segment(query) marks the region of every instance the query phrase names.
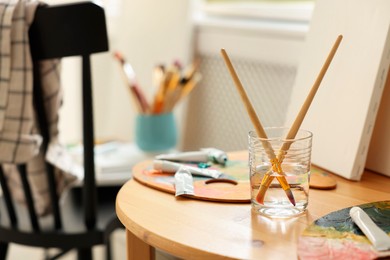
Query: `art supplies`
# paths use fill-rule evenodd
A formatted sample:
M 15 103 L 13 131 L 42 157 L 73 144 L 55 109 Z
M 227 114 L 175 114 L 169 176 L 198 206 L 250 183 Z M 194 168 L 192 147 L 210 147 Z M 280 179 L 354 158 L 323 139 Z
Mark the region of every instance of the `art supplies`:
M 225 167 L 218 164 L 213 164 L 211 168 L 224 173 L 216 179 L 196 175 L 192 175 L 193 179 L 194 193 L 190 198 L 210 201 L 214 201 L 232 203 L 251 203 L 251 194 L 248 192 L 250 188 L 248 170 L 248 153 L 243 151 L 233 152 L 228 153 L 229 160 Z M 145 160 L 133 167 L 132 174 L 133 178 L 140 183 L 154 189 L 166 192 L 171 194 L 175 194 L 175 188 L 174 171 L 168 172 L 164 172 L 160 170 L 155 170 L 153 166 L 153 160 Z M 312 165 L 311 170 L 310 188 L 314 185 L 319 186 L 314 182 L 312 182 L 312 177 L 316 175 L 322 175 L 329 174 Z M 186 166 L 189 164 L 183 163 L 181 164 Z
M 187 68 L 183 69 L 183 67 L 179 61 L 175 61 L 172 65 L 168 66 L 161 64 L 156 65 L 153 71 L 153 83 L 157 88 L 157 92 L 153 98 L 153 102 L 149 103 L 147 98 L 138 84 L 136 79 L 136 75 L 131 65 L 127 62 L 122 54 L 118 51 L 116 51 L 113 56 L 119 61 L 125 81 L 129 88 L 130 93 L 138 112 L 142 114 L 159 114 L 172 112 L 175 106 L 191 92 L 201 79 L 201 75 L 197 71 L 199 66 L 199 62 L 198 60 L 190 64 Z
M 127 62 L 126 61 L 121 53 L 117 51 L 117 52 L 114 53 L 114 57 L 119 61 L 121 66 L 124 78 L 129 88 L 130 94 L 133 99 L 135 105 L 136 105 L 138 112 L 144 113 L 148 113 L 150 109 L 147 101 L 144 94 L 138 85 L 135 73 L 131 65 Z
M 218 179 L 192 174 L 194 191 L 194 195 L 190 196 L 186 196 L 185 198 L 209 201 L 228 203 L 250 203 L 250 195 L 248 192 L 249 186 L 247 170 L 248 163 L 246 154 L 239 152 L 234 153 L 229 153 L 229 162 L 227 166 L 213 165 L 213 169 L 224 173 Z M 163 172 L 160 170 L 155 170 L 153 166 L 153 161 L 145 160 L 134 167 L 132 171 L 134 179 L 138 182 L 151 188 L 165 192 L 174 195 L 176 194 L 174 171 L 170 172 Z M 187 164 L 180 164 L 183 165 L 187 167 Z
M 338 48 L 343 37 L 339 35 L 336 40 L 327 58 L 310 91 L 295 120 L 286 136 L 286 140 L 294 139 L 303 121 L 313 99 L 331 62 Z M 258 195 L 258 201 L 262 201 L 264 197 L 265 193 L 268 188 L 274 177 L 269 174 L 265 175 L 260 189 Z M 285 142 L 279 151 L 277 159 L 280 165 L 282 164 L 285 153 L 289 150 L 290 142 Z
M 221 48 L 221 53 L 238 91 L 247 110 L 249 116 L 255 128 L 257 135 L 262 138 L 268 138 L 257 115 L 239 79 L 229 58 L 225 50 Z M 273 170 L 282 176 L 279 178 L 277 178 L 290 201 L 295 206 L 295 200 L 289 185 L 284 177 L 282 177 L 284 173 L 283 172 L 277 160 L 276 156 L 272 147 L 268 142 L 265 141 L 261 143 L 268 152 L 268 156 L 273 166 Z M 261 182 L 261 187 L 267 184 L 265 183 Z M 259 203 L 264 203 L 260 199 Z
M 289 127 L 264 127 L 268 138 L 266 139 L 258 137 L 255 131 L 249 131 L 248 137 L 249 165 L 249 172 L 251 191 L 250 189 L 252 211 L 270 218 L 288 218 L 300 215 L 306 211 L 309 199 L 310 164 L 312 140 L 312 133 L 301 129 L 297 134 L 296 138 L 288 140 L 284 139 L 289 129 Z M 275 151 L 281 149 L 285 142 L 290 142 L 290 150 L 283 154 L 283 162 L 276 161 L 281 168 L 283 175 L 274 170 L 275 166 L 271 163 L 267 154 L 267 149 L 261 144 L 268 141 Z M 292 204 L 285 195 L 283 186 L 274 181 L 274 178 L 278 179 L 282 178 L 286 180 L 294 197 L 295 204 Z M 263 190 L 267 191 L 266 196 L 259 196 Z
M 366 212 L 359 207 L 352 207 L 349 212 L 352 219 L 361 230 L 368 238 L 374 246 L 376 250 L 381 251 L 390 250 L 390 237 L 381 229 L 376 225 Z
M 185 167 L 187 166 L 181 166 L 174 176 L 175 180 L 175 196 L 190 195 L 194 195 L 193 177 L 192 176 L 191 172 Z
M 342 39 L 342 35 L 339 35 L 336 40 L 320 72 L 296 118 L 286 137 L 286 140 L 295 138 L 295 136 L 300 127 L 314 97 L 327 70 L 339 46 Z M 248 113 L 255 127 L 258 136 L 262 138 L 267 138 L 266 134 L 255 112 L 235 71 L 227 55 L 226 51 L 222 49 L 221 52 L 232 77 L 244 103 L 248 111 Z M 268 152 L 268 156 L 272 165 L 272 171 L 276 172 L 280 175 L 284 175 L 281 165 L 283 160 L 283 154 L 286 153 L 289 148 L 289 143 L 286 142 L 281 148 L 277 157 L 276 157 L 272 147 L 268 142 L 264 141 L 262 143 L 264 147 Z M 261 183 L 257 198 L 256 199 L 259 203 L 263 203 L 265 193 L 274 178 L 271 173 L 265 175 Z M 290 187 L 284 177 L 277 177 L 278 180 L 289 198 L 291 203 L 295 206 L 295 201 L 292 193 Z
M 182 74 L 182 66 L 176 62 L 167 69 L 164 73 L 160 80 L 159 87 L 154 99 L 152 110 L 153 114 L 167 113 L 172 111 L 179 101 L 185 98 L 193 89 L 201 79 L 201 77 L 197 70 L 199 66 L 199 61 L 194 61 Z
M 168 161 L 160 160 L 154 160 L 153 165 L 154 170 L 159 170 L 163 172 L 169 172 L 174 173 L 178 171 L 182 165 L 182 164 L 177 163 Z M 186 166 L 186 167 L 191 173 L 192 174 L 207 177 L 215 178 L 219 178 L 222 174 L 222 172 L 216 170 L 210 169 L 203 169 L 192 166 Z
M 204 148 L 199 151 L 191 151 L 171 154 L 161 154 L 157 156 L 156 155 L 156 159 L 162 160 L 166 160 L 178 162 L 198 163 L 199 162 L 210 162 L 217 163 L 221 165 L 226 165 L 228 158 L 227 154 L 223 151 L 215 148 Z
M 335 211 L 329 213 L 314 221 L 308 226 L 305 229 L 299 237 L 297 250 L 298 258 L 303 260 L 316 259 L 388 259 L 390 255 L 390 250 L 380 251 L 375 247 L 376 243 L 370 241 L 366 235 L 362 231 L 353 218 L 354 214 L 360 214 L 367 215 L 367 219 L 372 219 L 374 223 L 380 227 L 386 234 L 383 238 L 387 242 L 390 238 L 390 213 L 389 209 L 390 205 L 390 200 L 384 200 L 357 205 L 354 207 L 348 207 Z M 382 248 L 387 249 L 386 242 Z

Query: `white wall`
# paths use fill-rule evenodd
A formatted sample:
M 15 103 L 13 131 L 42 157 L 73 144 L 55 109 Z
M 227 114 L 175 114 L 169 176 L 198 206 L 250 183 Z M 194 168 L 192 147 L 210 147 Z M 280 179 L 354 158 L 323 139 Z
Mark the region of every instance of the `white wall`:
M 136 112 L 130 98 L 126 85 L 121 76 L 119 66 L 113 58 L 113 52 L 117 50 L 121 51 L 132 65 L 137 74 L 140 85 L 151 99 L 155 90 L 152 84 L 152 73 L 154 65 L 161 63 L 169 63 L 176 59 L 180 59 L 184 65 L 191 60 L 191 38 L 192 32 L 191 13 L 191 5 L 190 0 L 166 0 L 162 1 L 148 0 L 108 0 L 97 2 L 105 7 L 108 26 L 110 53 L 94 54 L 92 58 L 93 72 L 95 123 L 95 138 L 120 138 L 126 140 L 133 140 L 134 121 Z M 78 58 L 71 60 L 65 59 L 63 63 L 63 81 L 65 90 L 64 105 L 61 115 L 60 122 L 61 140 L 66 143 L 79 140 L 81 135 L 78 135 L 81 123 L 80 112 L 79 69 Z M 52 0 L 51 2 L 60 2 Z

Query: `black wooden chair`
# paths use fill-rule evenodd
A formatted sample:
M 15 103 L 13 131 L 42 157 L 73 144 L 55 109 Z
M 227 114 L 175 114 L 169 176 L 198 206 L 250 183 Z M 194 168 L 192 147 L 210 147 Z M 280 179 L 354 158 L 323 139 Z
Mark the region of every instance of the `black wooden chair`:
M 1 167 L 0 168 L 0 180 L 2 187 L 4 200 L 0 206 L 0 259 L 5 259 L 9 242 L 43 248 L 58 248 L 62 250 L 55 258 L 73 249 L 77 250 L 79 259 L 92 259 L 92 246 L 107 244 L 107 259 L 111 256 L 109 241 L 109 237 L 112 231 L 121 226 L 115 214 L 115 191 L 110 195 L 106 193 L 98 194 L 95 180 L 93 148 L 94 143 L 91 74 L 90 67 L 90 55 L 94 53 L 108 51 L 108 45 L 104 9 L 92 3 L 86 2 L 51 6 L 42 6 L 38 7 L 33 23 L 29 31 L 30 45 L 34 63 L 43 59 L 59 58 L 69 56 L 82 56 L 83 133 L 85 178 L 82 187 L 73 191 L 71 196 L 67 196 L 67 200 L 60 204 L 58 196 L 55 190 L 54 170 L 51 164 L 46 165 L 53 213 L 48 217 L 38 217 L 34 209 L 34 203 L 27 178 L 26 168 L 22 164 L 18 167 L 24 190 L 28 207 L 24 207 L 14 203 Z M 40 89 L 39 77 L 34 65 L 34 104 L 38 115 L 41 132 L 44 140 L 43 145 L 45 150 L 49 142 L 49 135 Z

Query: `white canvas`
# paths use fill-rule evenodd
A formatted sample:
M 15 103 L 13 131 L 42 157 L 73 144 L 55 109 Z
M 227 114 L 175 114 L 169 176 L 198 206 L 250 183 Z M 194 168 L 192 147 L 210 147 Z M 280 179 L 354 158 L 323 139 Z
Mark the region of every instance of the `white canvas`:
M 291 125 L 319 72 L 334 42 L 340 33 L 344 37 L 315 97 L 301 128 L 309 130 L 314 133 L 312 156 L 312 163 L 348 179 L 359 180 L 364 170 L 369 144 L 390 61 L 390 41 L 389 36 L 390 14 L 390 0 L 317 0 L 299 68 L 288 111 L 286 124 Z
M 375 124 L 371 140 L 367 157 L 366 166 L 370 170 L 381 173 L 385 175 L 390 176 L 390 76 L 388 73 L 386 84 L 384 89 Z

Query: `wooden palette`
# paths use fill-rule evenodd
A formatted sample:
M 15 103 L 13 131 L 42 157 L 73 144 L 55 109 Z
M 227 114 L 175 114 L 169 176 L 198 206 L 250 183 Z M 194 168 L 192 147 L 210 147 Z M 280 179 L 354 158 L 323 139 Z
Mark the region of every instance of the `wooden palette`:
M 210 201 L 223 202 L 246 203 L 250 203 L 250 188 L 247 161 L 238 160 L 238 161 L 230 160 L 226 167 L 221 167 L 214 164 L 212 167 L 221 171 L 227 175 L 228 179 L 213 179 L 195 176 L 193 176 L 194 182 L 194 196 L 186 196 L 190 198 Z M 168 193 L 175 194 L 174 179 L 174 173 L 162 173 L 154 171 L 152 168 L 153 161 L 146 161 L 135 166 L 133 170 L 133 175 L 134 179 L 145 185 Z
M 225 179 L 211 179 L 203 177 L 193 176 L 194 182 L 194 196 L 186 196 L 195 199 L 220 202 L 241 203 L 250 203 L 250 194 L 249 171 L 248 165 L 247 152 L 237 152 L 235 153 L 229 153 L 229 161 L 226 167 L 215 165 L 211 167 L 222 172 L 228 177 Z M 153 160 L 149 160 L 136 165 L 133 170 L 133 178 L 143 184 L 152 188 L 173 194 L 175 194 L 174 177 L 174 173 L 163 173 L 153 170 Z M 325 172 L 315 167 L 312 167 L 312 174 L 310 184 L 310 188 L 325 189 L 332 189 L 336 187 L 336 182 Z

